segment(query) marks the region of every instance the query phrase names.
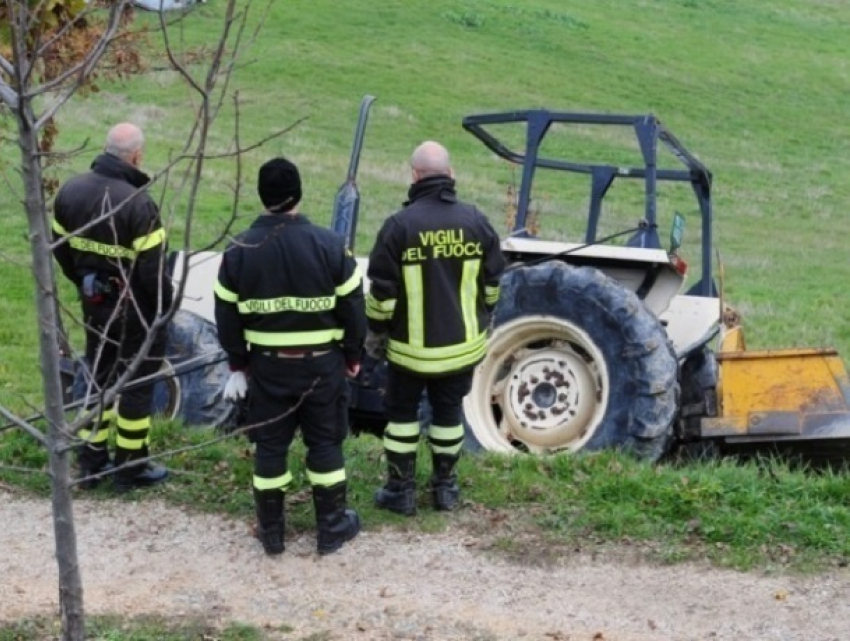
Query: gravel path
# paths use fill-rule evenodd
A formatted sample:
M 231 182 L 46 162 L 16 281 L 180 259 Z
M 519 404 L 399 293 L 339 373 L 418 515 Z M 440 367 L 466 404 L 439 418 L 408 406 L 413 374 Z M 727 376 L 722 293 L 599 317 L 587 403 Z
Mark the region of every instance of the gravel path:
M 288 626 L 294 630 L 278 638 L 299 640 L 312 635 L 323 640 L 427 640 L 658 641 L 721 640 L 834 641 L 850 639 L 850 572 L 844 569 L 814 578 L 769 577 L 687 565 L 665 567 L 597 561 L 581 556 L 562 558 L 554 567 L 530 567 L 495 559 L 477 550 L 462 531 L 425 535 L 386 530 L 365 532 L 336 555 L 317 557 L 311 534 L 288 542 L 285 555 L 272 559 L 265 557 L 246 523 L 213 516 L 192 514 L 158 503 L 144 503 L 130 520 L 121 520 L 118 503 L 79 500 L 75 508 L 87 613 L 196 615 L 209 622 L 241 621 L 258 625 Z M 58 597 L 52 526 L 48 501 L 32 501 L 0 490 L 0 621 L 56 613 Z

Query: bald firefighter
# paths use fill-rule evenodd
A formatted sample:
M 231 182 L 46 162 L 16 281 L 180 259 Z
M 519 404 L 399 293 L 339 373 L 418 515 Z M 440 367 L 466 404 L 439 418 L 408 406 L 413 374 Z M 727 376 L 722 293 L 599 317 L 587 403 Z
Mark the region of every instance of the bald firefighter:
M 489 317 L 499 297 L 499 281 L 505 265 L 498 236 L 485 216 L 474 206 L 458 200 L 448 153 L 443 146 L 430 140 L 418 146 L 411 157 L 412 182 L 404 208 L 387 219 L 380 230 L 369 258 L 368 277 L 371 284 L 366 300 L 369 331 L 365 346 L 370 356 L 381 358 L 385 353 L 390 369 L 384 404 L 388 421 L 383 440 L 388 468 L 388 481 L 374 496 L 379 507 L 409 516 L 416 513 L 415 470 L 420 429 L 418 411 L 423 392 L 427 394 L 433 413 L 427 436 L 432 462 L 430 489 L 433 506 L 438 510 L 454 510 L 459 500 L 456 466 L 463 446 L 462 399 L 470 390 L 473 370 L 485 354 Z
M 86 333 L 86 359 L 93 372 L 96 393 L 111 385 L 137 355 L 148 337 L 153 320 L 171 306 L 173 296 L 172 285 L 165 268 L 166 237 L 156 204 L 146 190 L 150 179 L 140 168 L 143 156 L 144 137 L 140 128 L 131 123 L 120 123 L 108 131 L 104 152 L 95 159 L 89 172 L 70 179 L 58 192 L 54 205 L 53 235 L 55 243 L 54 255 L 65 275 L 79 290 Z M 144 386 L 135 385 L 121 392 L 117 407 L 106 407 L 92 428 L 79 432 L 84 442 L 77 450 L 83 489 L 94 487 L 99 479 L 90 477 L 115 466 L 114 487 L 120 491 L 155 485 L 167 479 L 168 472 L 164 467 L 144 461 L 149 455 L 153 384 Z M 155 374 L 162 366 L 166 344 L 166 332 L 157 332 L 145 357 L 132 377 L 130 382 Z M 108 449 L 110 429 L 115 426 L 115 463 L 110 458 Z M 89 407 L 99 403 L 98 393 L 88 397 Z
M 227 354 L 232 372 L 223 394 L 231 400 L 248 397 L 247 422 L 255 449 L 253 485 L 257 519 L 257 534 L 267 555 L 284 553 L 284 496 L 293 479 L 288 466 L 288 451 L 299 426 L 307 448 L 306 469 L 312 491 L 317 527 L 317 552 L 322 555 L 334 552 L 356 536 L 361 528 L 357 513 L 346 506 L 347 481 L 342 445 L 348 431 L 348 390 L 346 376 L 356 377 L 366 326 L 361 274 L 342 237 L 327 229 L 314 225 L 298 211 L 302 193 L 298 167 L 282 157 L 265 162 L 258 174 L 258 193 L 266 211 L 225 249 L 215 289 L 215 312 L 220 341 Z

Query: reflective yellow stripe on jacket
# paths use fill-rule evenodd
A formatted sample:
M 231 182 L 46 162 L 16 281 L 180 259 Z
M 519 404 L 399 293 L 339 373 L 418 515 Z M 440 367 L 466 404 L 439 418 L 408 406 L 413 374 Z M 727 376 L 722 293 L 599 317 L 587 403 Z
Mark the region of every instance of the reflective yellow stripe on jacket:
M 238 302 L 237 306 L 240 313 L 245 314 L 253 313 L 260 314 L 276 313 L 285 311 L 305 313 L 314 313 L 327 312 L 334 309 L 336 301 L 335 295 L 325 297 L 302 298 L 294 297 L 282 297 L 270 299 L 253 299 Z
M 52 223 L 52 229 L 58 234 L 62 236 L 66 236 L 67 232 L 64 228 L 58 221 L 54 219 Z
M 480 260 L 464 260 L 462 278 L 460 286 L 460 295 L 465 333 L 465 340 L 469 342 L 474 340 L 479 331 L 477 315 L 478 289 L 477 281 L 481 264 Z
M 117 245 L 110 245 L 78 237 L 72 237 L 69 241 L 70 246 L 76 250 L 96 254 L 107 257 L 124 258 L 131 259 L 136 257 L 137 253 L 133 250 Z
M 396 299 L 389 299 L 382 301 L 377 300 L 370 291 L 365 298 L 366 314 L 368 318 L 378 321 L 386 321 L 392 318 L 396 305 Z
M 266 332 L 254 330 L 244 330 L 245 340 L 253 344 L 270 347 L 281 347 L 296 346 L 319 345 L 335 341 L 341 341 L 344 336 L 344 330 L 339 328 L 321 330 L 294 332 Z
M 460 302 L 464 331 L 463 342 L 437 347 L 426 347 L 424 285 L 421 265 L 404 265 L 403 276 L 406 293 L 408 340 L 403 342 L 389 338 L 387 349 L 387 360 L 409 370 L 425 374 L 435 374 L 457 370 L 478 363 L 486 353 L 486 331 L 481 332 L 476 311 L 478 296 L 478 280 L 481 264 L 479 259 L 464 261 L 458 295 Z
M 153 248 L 165 242 L 166 236 L 165 230 L 161 228 L 155 231 L 138 238 L 132 242 L 133 249 L 118 245 L 103 243 L 79 236 L 72 237 L 68 240 L 70 247 L 76 250 L 109 257 L 133 259 L 137 257 L 139 253 Z M 61 236 L 67 236 L 68 232 L 59 222 L 54 219 L 52 225 L 52 229 Z
M 404 265 L 403 270 L 403 276 L 407 294 L 408 320 L 408 341 L 411 346 L 418 347 L 424 346 L 425 338 L 424 297 L 424 289 L 421 265 Z
M 343 284 L 335 288 L 335 293 L 337 296 L 344 297 L 356 289 L 362 283 L 362 275 L 359 266 L 355 266 L 352 276 Z
M 239 299 L 238 294 L 226 288 L 217 280 L 214 286 L 214 294 L 224 301 L 230 303 L 237 303 Z
M 135 239 L 132 244 L 136 252 L 142 252 L 153 248 L 165 242 L 166 238 L 166 234 L 164 229 L 160 228 L 144 236 Z
M 227 288 L 218 280 L 214 284 L 214 293 L 220 300 L 236 305 L 240 314 L 272 314 L 282 312 L 311 313 L 331 312 L 336 306 L 337 297 L 347 295 L 356 289 L 362 282 L 362 275 L 358 267 L 345 283 L 336 287 L 334 295 L 315 297 L 294 297 L 288 296 L 264 299 L 239 300 L 239 294 Z M 245 329 L 243 334 L 246 341 L 252 344 L 267 347 L 282 347 L 320 345 L 336 341 L 341 341 L 344 337 L 344 328 L 330 328 L 321 330 L 303 331 L 266 331 Z
M 387 360 L 409 370 L 426 374 L 435 374 L 452 371 L 478 363 L 486 355 L 487 337 L 486 331 L 481 333 L 471 341 L 459 344 L 433 348 L 411 345 L 390 339 L 387 348 Z

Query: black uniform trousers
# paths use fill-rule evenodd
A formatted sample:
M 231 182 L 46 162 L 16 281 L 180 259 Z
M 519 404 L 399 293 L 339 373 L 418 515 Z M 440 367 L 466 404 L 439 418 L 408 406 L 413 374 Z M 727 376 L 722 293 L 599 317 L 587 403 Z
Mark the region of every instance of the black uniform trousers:
M 395 423 L 411 423 L 418 420 L 418 411 L 423 392 L 427 391 L 428 399 L 432 409 L 432 424 L 442 426 L 454 426 L 462 423 L 462 400 L 470 392 L 473 375 L 473 371 L 469 371 L 437 377 L 425 377 L 393 367 L 391 363 L 388 369 L 388 379 L 384 403 L 386 415 L 389 421 Z
M 112 301 L 93 303 L 84 299 L 82 305 L 86 326 L 86 359 L 99 389 L 104 389 L 115 382 L 138 353 L 147 336 L 147 330 L 136 312 L 128 302 L 119 307 Z M 115 419 L 117 426 L 116 464 L 147 457 L 154 385 L 150 384 L 122 390 L 119 399 Z M 141 363 L 128 383 L 153 375 L 161 369 L 166 349 L 167 334 L 163 329 L 156 336 L 145 359 Z M 108 455 L 103 448 L 82 448 L 79 463 L 90 470 L 101 467 Z M 106 446 L 108 421 L 104 420 L 99 428 L 88 439 L 91 443 Z M 105 414 L 111 419 L 113 413 L 108 407 Z
M 287 455 L 296 432 L 300 426 L 307 451 L 306 462 L 308 477 L 312 485 L 334 485 L 344 478 L 344 458 L 342 444 L 348 433 L 348 390 L 345 374 L 344 356 L 339 348 L 329 349 L 327 353 L 294 358 L 285 350 L 252 346 L 250 357 L 250 377 L 247 422 L 252 427 L 249 432 L 250 440 L 255 443 L 255 488 L 264 489 L 275 487 L 285 490 L 289 480 Z

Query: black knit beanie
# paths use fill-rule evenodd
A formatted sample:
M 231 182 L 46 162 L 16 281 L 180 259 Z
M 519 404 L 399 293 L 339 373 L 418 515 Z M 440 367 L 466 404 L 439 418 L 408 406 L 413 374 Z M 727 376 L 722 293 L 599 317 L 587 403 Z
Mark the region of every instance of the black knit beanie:
M 279 157 L 268 161 L 260 168 L 258 176 L 258 193 L 262 203 L 269 212 L 288 212 L 299 203 L 302 196 L 300 176 L 297 167 L 287 159 Z

